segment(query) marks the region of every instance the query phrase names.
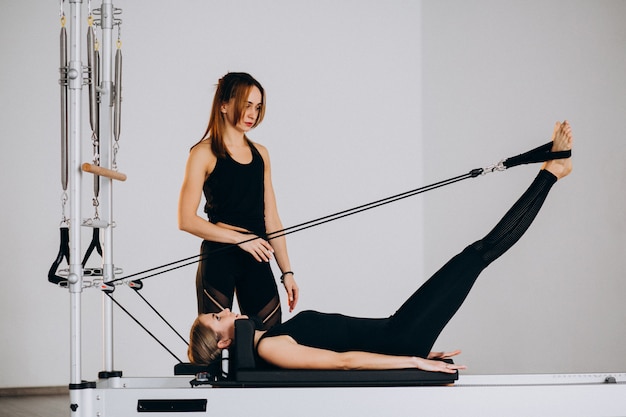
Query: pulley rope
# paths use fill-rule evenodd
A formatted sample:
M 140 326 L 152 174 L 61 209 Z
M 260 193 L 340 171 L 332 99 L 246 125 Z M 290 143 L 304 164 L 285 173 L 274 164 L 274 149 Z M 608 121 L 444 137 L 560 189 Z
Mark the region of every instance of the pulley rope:
M 142 288 L 142 284 L 136 281 L 130 283 L 131 288 L 135 289 L 135 292 L 152 310 L 179 338 L 187 345 L 189 345 L 188 341 L 163 317 L 149 301 L 138 291 Z
M 472 178 L 495 171 L 502 171 L 515 166 L 532 163 L 543 162 L 552 159 L 563 159 L 571 156 L 571 151 L 565 151 L 551 152 L 552 141 L 526 152 L 509 158 L 504 159 L 497 163 L 484 168 L 475 168 L 467 173 L 412 190 L 365 204 L 322 217 L 267 234 L 269 240 L 336 220 L 406 198 L 461 181 L 468 178 Z M 199 262 L 207 257 L 232 246 L 241 244 L 255 240 L 259 236 L 255 236 L 249 239 L 217 249 L 202 255 L 195 255 L 112 280 L 107 283 L 112 283 L 157 271 L 149 275 L 135 280 L 142 280 L 181 268 Z M 180 264 L 195 258 L 195 261 Z M 169 268 L 161 271 L 157 270 Z
M 110 292 L 106 291 L 105 290 L 105 294 L 123 311 L 145 331 L 158 343 L 168 352 L 180 363 L 183 362 L 168 348 L 151 332 L 136 318 L 126 309 L 112 296 Z
M 267 241 L 280 237 L 317 226 L 372 209 L 435 189 L 458 182 L 465 179 L 475 177 L 481 174 L 475 169 L 468 173 L 415 189 L 401 193 L 348 209 L 305 222 L 276 231 L 267 234 Z M 195 255 L 135 273 L 109 281 L 108 283 L 113 283 L 117 281 L 130 279 L 142 275 L 151 273 L 141 278 L 137 278 L 133 281 L 140 281 L 197 263 L 214 254 L 234 246 L 255 240 L 259 236 L 255 236 L 249 239 L 213 250 L 201 255 Z M 198 258 L 190 262 L 185 262 L 196 258 Z

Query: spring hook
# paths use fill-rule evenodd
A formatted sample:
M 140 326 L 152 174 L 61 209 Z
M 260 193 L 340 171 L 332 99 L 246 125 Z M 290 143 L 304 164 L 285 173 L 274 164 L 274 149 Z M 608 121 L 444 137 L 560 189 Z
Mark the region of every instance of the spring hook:
M 492 172 L 497 171 L 502 171 L 506 170 L 506 168 L 504 164 L 504 159 L 503 159 L 498 162 L 498 163 L 490 165 L 482 169 L 481 175 L 485 175 Z

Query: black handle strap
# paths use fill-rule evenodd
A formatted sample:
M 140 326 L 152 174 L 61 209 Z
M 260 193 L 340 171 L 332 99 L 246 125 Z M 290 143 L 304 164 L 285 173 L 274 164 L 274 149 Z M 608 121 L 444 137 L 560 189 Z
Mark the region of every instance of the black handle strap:
M 100 241 L 100 237 L 99 228 L 94 228 L 92 234 L 92 239 L 88 248 L 83 258 L 82 263 L 82 267 L 84 268 L 88 260 L 95 249 L 100 256 L 102 256 L 102 249 Z
M 52 283 L 57 285 L 61 284 L 62 285 L 67 283 L 67 278 L 57 275 L 58 269 L 64 258 L 69 265 L 69 256 L 70 252 L 69 245 L 69 227 L 60 227 L 60 244 L 59 251 L 55 260 L 49 270 L 48 275 L 48 281 Z

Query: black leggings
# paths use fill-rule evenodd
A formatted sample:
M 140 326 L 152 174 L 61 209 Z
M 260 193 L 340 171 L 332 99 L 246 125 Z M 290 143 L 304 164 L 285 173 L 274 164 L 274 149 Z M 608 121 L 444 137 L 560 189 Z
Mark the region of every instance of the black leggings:
M 527 190 L 493 229 L 482 239 L 470 245 L 449 261 L 416 291 L 389 320 L 387 329 L 390 343 L 388 353 L 393 354 L 426 357 L 441 332 L 463 303 L 480 273 L 491 263 L 513 246 L 527 230 L 539 211 L 549 191 L 556 181 L 556 176 L 542 169 Z
M 245 315 L 258 317 L 262 323 L 262 329 L 267 329 L 281 322 L 282 315 L 277 287 L 269 262 L 258 262 L 248 253 L 236 246 L 208 241 L 204 240 L 201 249 L 202 259 L 198 267 L 196 278 L 198 313 L 217 313 L 226 308 L 232 308 L 234 296 L 236 292 L 240 312 Z

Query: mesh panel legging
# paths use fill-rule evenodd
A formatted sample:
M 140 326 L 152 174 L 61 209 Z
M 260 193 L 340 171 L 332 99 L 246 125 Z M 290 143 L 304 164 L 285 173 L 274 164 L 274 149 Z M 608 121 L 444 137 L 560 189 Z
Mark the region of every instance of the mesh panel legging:
M 388 353 L 426 357 L 444 327 L 461 306 L 481 271 L 515 244 L 527 230 L 539 211 L 549 191 L 556 181 L 556 177 L 548 171 L 541 170 L 531 185 L 494 228 L 482 239 L 470 245 L 448 262 L 416 291 L 388 321 L 389 349 Z
M 241 313 L 250 316 L 256 316 L 262 324 L 262 329 L 267 329 L 281 322 L 281 307 L 276 282 L 272 273 L 269 263 L 256 261 L 250 254 L 235 246 L 204 240 L 201 249 L 202 259 L 198 267 L 196 279 L 196 284 L 198 307 L 198 313 L 217 313 L 226 308 L 232 308 L 235 293 Z

